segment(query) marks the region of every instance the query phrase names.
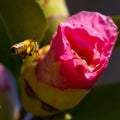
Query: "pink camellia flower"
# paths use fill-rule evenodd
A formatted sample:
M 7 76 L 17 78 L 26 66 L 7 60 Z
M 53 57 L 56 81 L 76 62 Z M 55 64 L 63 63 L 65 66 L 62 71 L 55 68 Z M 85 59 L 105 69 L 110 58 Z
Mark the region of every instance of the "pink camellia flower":
M 114 46 L 117 38 L 118 33 L 117 31 L 117 27 L 114 23 L 110 17 L 101 14 L 96 12 L 91 12 L 83 11 L 67 19 L 68 20 L 64 23 L 59 24 L 57 31 L 52 38 L 50 46 L 45 46 L 39 50 L 39 57 L 35 58 L 33 56 L 32 60 L 25 60 L 22 67 L 21 73 L 23 81 L 22 82 L 22 88 L 21 86 L 23 104 L 26 111 L 31 112 L 36 115 L 43 116 L 50 115 L 55 113 L 61 111 L 71 108 L 78 104 L 90 90 L 93 86 L 96 81 L 107 66 Z
M 116 40 L 118 34 L 116 25 L 113 22 L 111 18 L 100 14 L 101 13 L 93 12 L 89 12 L 83 11 L 67 19 L 66 23 L 61 23 L 58 27 L 58 29 L 51 41 L 50 49 L 44 60 L 39 62 L 37 73 L 38 79 L 39 82 L 43 82 L 57 88 L 62 89 L 66 89 L 70 88 L 77 89 L 90 89 L 94 84 L 101 74 L 105 69 L 107 67 L 110 56 Z M 42 73 L 46 73 L 46 76 Z

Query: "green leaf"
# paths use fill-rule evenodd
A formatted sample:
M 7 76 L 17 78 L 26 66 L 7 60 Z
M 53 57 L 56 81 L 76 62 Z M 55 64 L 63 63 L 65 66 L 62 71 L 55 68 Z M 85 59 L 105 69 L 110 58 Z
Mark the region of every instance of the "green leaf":
M 119 32 L 120 32 L 120 21 L 120 16 L 113 16 L 112 18 L 116 25 L 117 25 L 118 29 Z M 115 47 L 115 48 L 119 48 L 120 46 L 120 33 L 119 34 L 117 41 Z
M 52 120 L 67 120 L 67 119 L 65 119 L 65 113 L 69 113 L 70 114 L 72 118 L 71 120 L 117 120 L 120 118 L 120 83 L 116 84 L 115 84 L 100 86 L 98 86 L 92 89 L 91 91 L 80 104 L 76 107 L 66 112 L 55 117 Z
M 20 58 L 16 58 L 16 56 L 13 57 L 9 52 L 10 46 L 21 41 L 25 41 L 23 40 L 28 39 L 34 38 L 36 37 L 38 42 L 42 41 L 42 39 L 44 35 L 44 33 L 47 27 L 47 21 L 40 6 L 36 1 L 37 0 L 0 0 L 0 62 L 4 63 L 4 64 L 16 74 L 18 74 L 21 62 Z

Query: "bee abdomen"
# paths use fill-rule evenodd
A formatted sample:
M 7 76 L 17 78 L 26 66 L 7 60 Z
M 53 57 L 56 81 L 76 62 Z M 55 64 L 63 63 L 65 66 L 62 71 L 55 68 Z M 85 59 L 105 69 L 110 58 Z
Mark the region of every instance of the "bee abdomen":
M 10 52 L 12 53 L 16 53 L 14 54 L 18 53 L 18 49 L 17 51 L 16 47 L 11 47 Z
M 21 43 L 22 44 L 17 44 L 11 47 L 10 52 L 16 54 L 20 54 L 24 52 L 26 48 L 26 46 L 25 45 Z

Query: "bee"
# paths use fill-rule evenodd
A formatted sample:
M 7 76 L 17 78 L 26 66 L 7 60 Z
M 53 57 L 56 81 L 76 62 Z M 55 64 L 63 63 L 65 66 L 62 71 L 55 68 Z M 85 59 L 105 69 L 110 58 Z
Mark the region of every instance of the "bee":
M 37 42 L 31 39 L 28 39 L 24 41 L 14 45 L 10 48 L 10 52 L 14 54 L 18 54 L 19 55 L 23 58 L 25 58 L 27 56 L 31 56 L 35 53 L 39 51 L 39 46 Z

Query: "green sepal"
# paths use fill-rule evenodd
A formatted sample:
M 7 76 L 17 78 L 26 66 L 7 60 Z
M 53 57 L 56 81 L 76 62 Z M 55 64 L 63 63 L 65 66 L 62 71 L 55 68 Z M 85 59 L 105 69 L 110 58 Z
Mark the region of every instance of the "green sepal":
M 69 119 L 65 119 L 65 114 L 68 113 L 69 113 L 72 118 L 71 120 L 103 120 L 118 120 L 120 117 L 120 94 L 119 96 L 120 90 L 120 83 L 112 84 L 111 84 L 100 86 L 98 86 L 94 87 L 91 91 L 78 106 L 70 110 L 66 111 L 65 112 L 60 114 L 53 117 L 53 120 L 67 120 Z

